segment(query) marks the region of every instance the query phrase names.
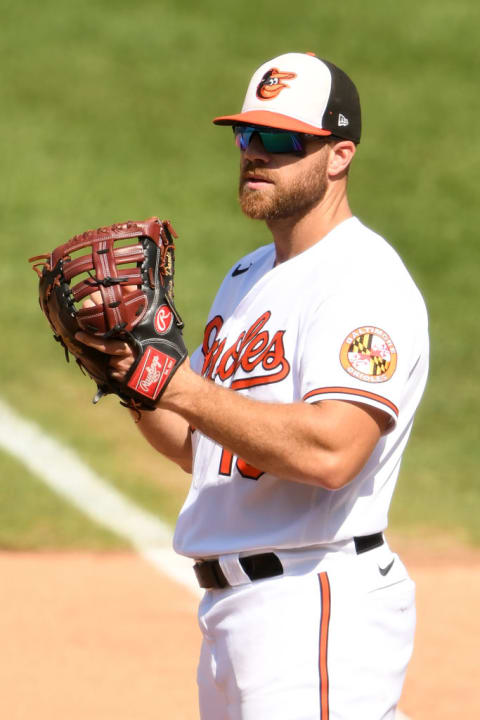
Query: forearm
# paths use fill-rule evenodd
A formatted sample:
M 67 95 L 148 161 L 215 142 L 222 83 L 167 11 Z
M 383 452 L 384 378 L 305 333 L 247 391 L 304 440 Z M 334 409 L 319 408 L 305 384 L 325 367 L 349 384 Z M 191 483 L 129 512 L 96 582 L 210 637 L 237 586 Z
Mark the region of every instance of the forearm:
M 371 447 L 366 448 L 352 464 L 345 450 L 346 442 L 341 429 L 341 411 L 338 415 L 338 423 L 332 420 L 332 412 L 324 413 L 322 407 L 300 403 L 282 404 L 257 402 L 202 378 L 186 369 L 179 373 L 174 385 L 166 394 L 163 404 L 181 415 L 186 421 L 222 446 L 258 469 L 292 481 L 317 485 L 332 489 L 346 484 L 358 471 L 358 464 L 364 465 L 371 451 Z
M 131 414 L 143 436 L 156 450 L 178 464 L 187 472 L 191 472 L 192 462 L 192 455 L 191 434 L 188 422 L 180 415 L 174 411 L 163 408 L 157 408 L 153 410 L 132 411 Z M 123 382 L 135 359 L 134 352 L 128 343 L 122 340 L 100 337 L 83 332 L 77 332 L 76 339 L 80 342 L 110 356 L 109 361 L 110 374 L 113 379 Z M 184 364 L 189 364 L 187 359 Z
M 177 413 L 164 408 L 158 408 L 153 411 L 141 411 L 139 420 L 137 412 L 131 411 L 131 415 L 141 433 L 153 448 L 180 466 L 187 472 L 191 472 L 192 466 L 192 455 L 191 432 L 187 421 Z

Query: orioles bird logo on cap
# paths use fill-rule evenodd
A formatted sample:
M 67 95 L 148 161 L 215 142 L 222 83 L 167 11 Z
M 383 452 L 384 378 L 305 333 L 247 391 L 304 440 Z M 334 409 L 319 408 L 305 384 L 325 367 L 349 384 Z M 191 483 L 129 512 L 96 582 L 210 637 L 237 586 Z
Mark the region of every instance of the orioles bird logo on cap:
M 285 88 L 290 86 L 282 81 L 297 77 L 295 73 L 287 72 L 282 72 L 275 68 L 272 68 L 264 74 L 257 88 L 256 94 L 259 99 L 266 100 L 273 99 Z

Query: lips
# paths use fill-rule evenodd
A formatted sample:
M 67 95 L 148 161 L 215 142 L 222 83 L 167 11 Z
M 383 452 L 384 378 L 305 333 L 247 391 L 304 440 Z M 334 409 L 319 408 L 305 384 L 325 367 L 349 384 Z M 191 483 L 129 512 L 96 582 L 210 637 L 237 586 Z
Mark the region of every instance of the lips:
M 258 184 L 265 183 L 273 184 L 273 181 L 267 176 L 254 173 L 245 173 L 242 178 L 242 183 L 244 184 L 248 183 L 252 185 Z

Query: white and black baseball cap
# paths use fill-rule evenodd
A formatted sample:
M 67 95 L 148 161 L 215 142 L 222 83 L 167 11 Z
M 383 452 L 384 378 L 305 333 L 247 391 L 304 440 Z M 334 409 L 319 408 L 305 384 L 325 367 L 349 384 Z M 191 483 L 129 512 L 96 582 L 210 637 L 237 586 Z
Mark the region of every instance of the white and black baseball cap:
M 359 143 L 361 134 L 361 112 L 358 92 L 354 84 L 347 74 L 332 63 L 317 57 L 312 53 L 287 53 L 274 58 L 261 65 L 255 72 L 249 84 L 241 113 L 218 117 L 212 121 L 218 125 L 247 124 L 324 136 L 331 135 Z

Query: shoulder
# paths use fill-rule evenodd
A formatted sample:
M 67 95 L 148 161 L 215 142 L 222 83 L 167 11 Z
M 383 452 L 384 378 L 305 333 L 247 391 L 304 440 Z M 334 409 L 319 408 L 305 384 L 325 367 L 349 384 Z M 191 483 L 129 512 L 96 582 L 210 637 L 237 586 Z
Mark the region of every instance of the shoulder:
M 347 228 L 347 240 L 352 260 L 363 265 L 375 267 L 380 265 L 397 270 L 402 273 L 409 274 L 407 269 L 400 255 L 394 247 L 380 234 L 365 225 L 358 218 L 352 217 Z
M 351 282 L 356 277 L 361 285 L 361 279 L 374 291 L 378 288 L 388 295 L 397 295 L 401 292 L 405 293 L 423 303 L 423 298 L 410 272 L 399 253 L 383 236 L 363 224 L 359 219 L 354 217 L 349 222 L 345 230 L 344 245 L 341 249 L 343 256 L 347 258 L 345 265 L 345 275 L 347 282 Z
M 404 265 L 398 253 L 388 241 L 381 235 L 361 222 L 357 217 L 353 217 L 338 227 L 339 241 L 338 245 L 342 245 L 347 246 L 356 262 L 364 261 L 365 263 L 374 262 L 379 259 L 383 262 L 389 261 L 393 264 Z
M 330 315 L 337 317 L 341 315 L 351 317 L 354 324 L 357 316 L 357 325 L 374 324 L 380 327 L 391 319 L 408 318 L 408 322 L 422 329 L 428 326 L 427 311 L 423 297 L 411 275 L 397 251 L 383 237 L 366 226 L 356 218 L 352 217 L 338 226 L 324 239 L 318 243 L 318 247 L 305 270 L 309 274 L 306 286 L 309 300 L 305 304 L 305 322 L 315 322 L 315 318 Z

